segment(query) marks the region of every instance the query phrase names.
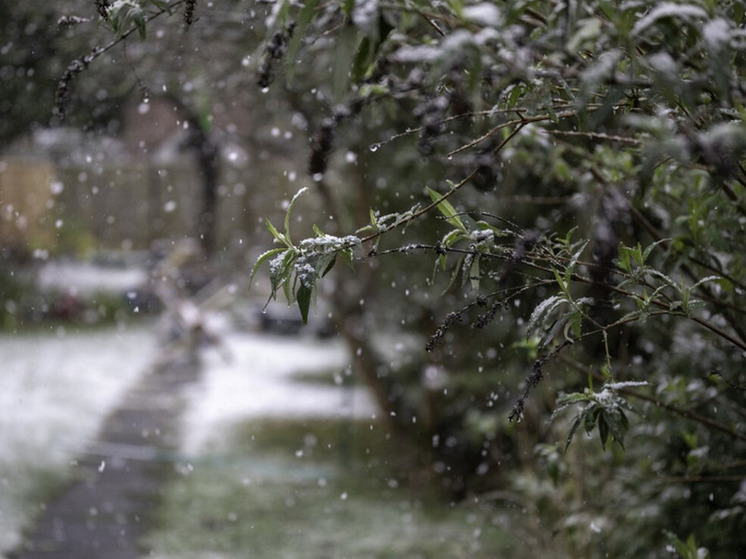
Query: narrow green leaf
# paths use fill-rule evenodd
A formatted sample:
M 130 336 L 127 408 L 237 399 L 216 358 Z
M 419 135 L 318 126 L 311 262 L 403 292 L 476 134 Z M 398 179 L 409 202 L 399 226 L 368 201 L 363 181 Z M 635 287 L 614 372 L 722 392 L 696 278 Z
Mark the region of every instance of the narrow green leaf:
M 285 241 L 288 246 L 292 246 L 292 243 L 290 233 L 290 218 L 292 210 L 297 200 L 304 194 L 308 191 L 308 187 L 303 187 L 294 195 L 289 204 L 285 214 L 284 223 L 285 235 L 286 241 Z
M 566 299 L 560 295 L 554 295 L 544 300 L 536 306 L 529 319 L 527 326 L 527 333 L 530 335 L 538 329 L 543 326 L 546 321 L 557 308 L 566 302 Z
M 458 240 L 464 238 L 464 234 L 462 230 L 455 229 L 447 233 L 443 238 L 442 243 L 446 248 L 450 248 L 455 245 Z
M 662 243 L 667 242 L 673 240 L 669 238 L 663 238 L 665 239 L 660 239 L 654 242 L 647 246 L 642 254 L 642 263 L 644 264 L 647 260 L 653 249 Z
M 352 25 L 345 25 L 336 38 L 336 45 L 333 64 L 332 83 L 333 99 L 339 103 L 347 92 L 350 82 L 354 57 L 357 50 L 357 46 L 362 36 L 358 29 Z
M 564 274 L 564 279 L 566 284 L 570 285 L 575 266 L 580 256 L 585 249 L 589 242 L 585 240 L 571 258 L 570 262 L 567 267 Z
M 583 418 L 582 414 L 578 414 L 578 415 L 574 417 L 572 424 L 567 437 L 565 448 L 565 452 L 566 452 L 577 430 L 581 424 Z
M 286 250 L 286 248 L 276 248 L 267 251 L 261 254 L 257 259 L 252 269 L 250 276 L 250 283 L 252 282 L 255 276 L 262 264 L 274 256 Z
M 539 349 L 546 347 L 556 336 L 562 329 L 566 335 L 567 329 L 567 323 L 571 315 L 569 314 L 564 314 L 554 321 L 549 328 L 543 335 L 539 343 Z
M 312 289 L 301 282 L 301 284 L 296 293 L 296 298 L 301 315 L 302 321 L 304 325 L 308 323 L 308 317 L 312 293 Z
M 472 289 L 478 290 L 480 286 L 480 279 L 481 275 L 480 266 L 480 257 L 475 257 L 470 268 L 469 274 L 471 282 Z
M 462 256 L 459 260 L 458 264 L 454 268 L 450 278 L 449 282 L 443 290 L 441 294 L 442 295 L 444 294 L 455 284 L 459 274 L 463 269 L 466 257 Z
M 604 416 L 608 429 L 615 441 L 624 449 L 624 439 L 626 430 L 624 426 L 618 411 L 605 413 Z
M 560 288 L 560 289 L 563 293 L 567 293 L 567 285 L 560 274 L 558 270 L 554 269 L 553 268 L 553 272 L 555 276 L 555 278 Z
M 433 202 L 437 203 L 437 207 L 448 223 L 465 233 L 468 234 L 468 231 L 453 205 L 438 192 L 429 187 L 426 187 L 428 193 Z
M 326 266 L 323 270 L 320 275 L 322 277 L 326 276 L 332 269 L 334 267 L 337 258 L 336 253 L 330 260 Z M 343 253 L 344 255 L 344 250 Z
M 599 431 L 600 439 L 603 448 L 605 451 L 606 443 L 608 438 L 609 432 L 609 427 L 607 422 L 605 413 L 601 413 L 598 415 L 598 419 L 597 423 Z
M 276 240 L 281 242 L 286 245 L 288 245 L 287 241 L 284 235 L 280 233 L 270 221 L 266 219 L 266 224 L 267 228 L 274 238 Z
M 281 249 L 285 251 L 282 255 L 277 257 L 279 261 L 272 260 L 270 267 L 271 296 L 274 298 L 280 287 L 284 287 L 286 297 L 290 302 L 290 296 L 289 292 L 286 288 L 289 284 L 290 277 L 292 273 L 294 263 L 298 253 L 291 250 Z
M 132 16 L 133 22 L 138 31 L 139 39 L 144 42 L 147 37 L 147 31 L 145 19 L 143 12 L 141 10 L 137 10 Z
M 722 280 L 722 278 L 718 276 L 708 276 L 697 281 L 689 290 L 693 290 L 705 283 Z
M 319 0 L 305 0 L 295 22 L 295 28 L 292 36 L 288 44 L 284 59 L 288 61 L 293 61 L 297 60 L 302 40 L 317 8 Z M 294 64 L 286 64 L 286 71 L 287 81 L 291 83 L 294 73 Z

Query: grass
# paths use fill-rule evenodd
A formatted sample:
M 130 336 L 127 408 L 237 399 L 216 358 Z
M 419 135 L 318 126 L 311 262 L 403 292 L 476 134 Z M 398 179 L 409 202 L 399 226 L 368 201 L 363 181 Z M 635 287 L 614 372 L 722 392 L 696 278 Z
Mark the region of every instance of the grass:
M 421 471 L 414 458 L 375 423 L 355 421 L 345 423 L 329 420 L 289 421 L 255 421 L 237 426 L 231 436 L 231 455 L 203 457 L 167 486 L 162 506 L 156 512 L 158 526 L 145 541 L 157 558 L 301 558 L 305 559 L 366 558 L 495 558 L 510 555 L 511 537 L 496 525 L 502 519 L 496 510 L 472 503 L 451 503 L 413 472 Z
M 107 412 L 131 383 L 135 381 L 151 360 L 153 344 L 149 327 L 139 326 L 130 330 L 111 328 L 81 333 L 71 330 L 50 335 L 39 333 L 0 337 L 0 353 L 3 359 L 0 381 L 0 504 L 0 555 L 19 544 L 22 530 L 31 526 L 42 505 L 64 488 L 71 478 L 70 462 L 96 433 Z

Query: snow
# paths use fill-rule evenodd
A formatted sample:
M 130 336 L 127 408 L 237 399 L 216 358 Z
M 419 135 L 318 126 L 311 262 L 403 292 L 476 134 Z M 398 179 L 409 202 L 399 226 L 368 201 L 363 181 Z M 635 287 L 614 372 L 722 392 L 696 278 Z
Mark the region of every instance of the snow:
M 141 287 L 147 284 L 148 274 L 144 268 L 121 268 L 113 267 L 109 268 L 85 262 L 74 262 L 56 261 L 47 263 L 40 269 L 37 280 L 39 288 L 45 291 L 63 291 L 75 294 L 88 295 L 103 291 L 121 293 Z
M 36 510 L 36 504 L 25 502 L 25 494 L 34 491 L 32 484 L 39 481 L 33 476 L 44 471 L 58 471 L 62 476 L 67 465 L 96 434 L 104 416 L 152 361 L 156 346 L 148 326 L 123 330 L 113 328 L 101 331 L 80 333 L 32 334 L 0 338 L 0 353 L 3 363 L 0 379 L 0 518 L 0 552 L 18 544 L 21 527 Z
M 730 23 L 726 20 L 721 18 L 717 18 L 704 25 L 702 32 L 704 40 L 711 55 L 715 53 L 721 53 L 727 49 L 731 38 L 731 30 Z
M 493 4 L 486 2 L 478 4 L 464 7 L 463 12 L 464 16 L 466 19 L 485 26 L 498 27 L 501 22 L 501 14 L 499 8 Z
M 232 424 L 254 418 L 303 417 L 369 417 L 377 412 L 375 406 L 364 388 L 339 386 L 301 381 L 296 377 L 304 374 L 329 371 L 329 378 L 345 370 L 349 362 L 349 355 L 345 345 L 340 340 L 322 341 L 311 339 L 268 336 L 234 332 L 223 336 L 223 352 L 205 352 L 205 370 L 202 382 L 192 390 L 182 429 L 184 436 L 183 451 L 188 454 L 200 454 L 209 446 L 218 445 L 229 435 L 227 431 Z
M 352 19 L 355 25 L 365 33 L 370 36 L 374 36 L 377 31 L 379 12 L 379 0 L 356 0 L 352 10 Z
M 681 4 L 670 2 L 661 2 L 637 21 L 632 31 L 632 35 L 638 35 L 655 24 L 661 19 L 670 17 L 675 18 L 679 18 L 685 21 L 691 21 L 695 19 L 707 19 L 707 12 L 702 8 L 698 6 L 690 4 Z
M 48 332 L 0 337 L 0 353 L 3 363 L 0 381 L 0 553 L 19 545 L 21 531 L 39 510 L 33 496 L 39 483 L 51 475 L 58 480 L 67 476 L 69 465 L 95 438 L 106 415 L 114 409 L 126 390 L 151 369 L 158 356 L 158 340 L 153 325 L 145 323 L 129 327 L 66 333 L 63 328 Z M 182 417 L 183 455 L 196 455 L 227 442 L 234 423 L 262 417 L 372 417 L 376 412 L 375 404 L 361 386 L 345 386 L 341 382 L 349 368 L 350 355 L 342 341 L 299 337 L 281 337 L 223 329 L 220 335 L 220 346 L 203 352 L 204 371 L 201 380 L 187 390 L 187 405 Z M 304 382 L 298 379 L 302 374 L 328 372 L 329 382 Z

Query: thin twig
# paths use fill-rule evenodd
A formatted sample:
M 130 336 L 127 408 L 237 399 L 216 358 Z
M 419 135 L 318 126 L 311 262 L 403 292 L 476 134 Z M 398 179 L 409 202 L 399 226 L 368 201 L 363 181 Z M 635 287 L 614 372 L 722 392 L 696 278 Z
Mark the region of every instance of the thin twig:
M 553 117 L 560 118 L 567 118 L 577 115 L 575 110 L 559 112 L 554 115 L 546 114 L 527 117 L 521 116 L 520 118 L 502 123 L 497 125 L 481 136 L 448 153 L 446 157 L 452 157 L 461 152 L 472 148 L 489 138 L 502 129 L 517 125 L 521 128 L 526 125 L 531 123 L 544 121 L 553 119 Z

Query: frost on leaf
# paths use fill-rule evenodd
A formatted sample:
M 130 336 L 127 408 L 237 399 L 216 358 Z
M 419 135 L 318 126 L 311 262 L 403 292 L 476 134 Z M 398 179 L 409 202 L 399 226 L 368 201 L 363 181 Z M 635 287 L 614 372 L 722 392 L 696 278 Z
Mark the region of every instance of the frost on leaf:
M 704 9 L 698 6 L 689 4 L 687 5 L 668 2 L 664 2 L 651 10 L 637 21 L 632 31 L 633 35 L 638 35 L 664 18 L 676 18 L 684 20 L 688 22 L 697 19 L 707 19 L 707 13 Z

